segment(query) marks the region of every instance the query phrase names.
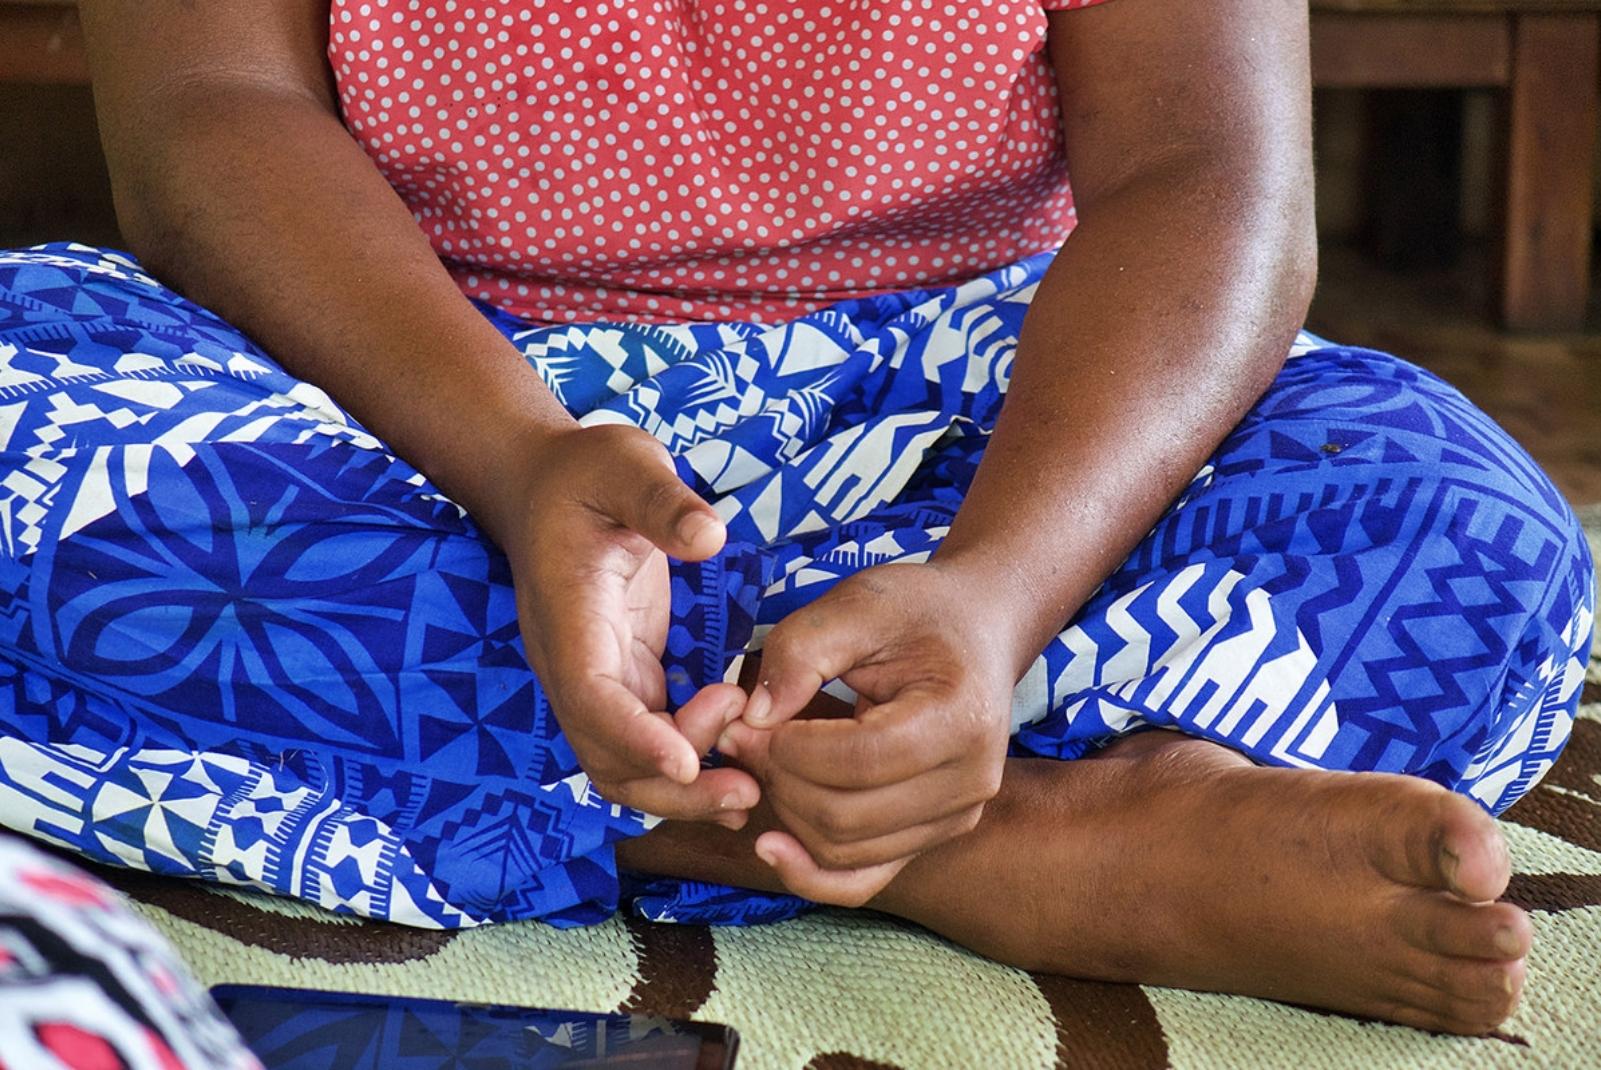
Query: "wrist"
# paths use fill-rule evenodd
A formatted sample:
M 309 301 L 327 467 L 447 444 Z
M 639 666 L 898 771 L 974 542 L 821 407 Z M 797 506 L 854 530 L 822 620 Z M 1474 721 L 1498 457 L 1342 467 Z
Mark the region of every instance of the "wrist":
M 986 652 L 1010 673 L 1010 683 L 1022 678 L 1070 613 L 1051 609 L 1039 577 L 1018 561 L 959 550 L 947 551 L 942 547 L 927 563 L 939 572 L 950 594 L 948 603 L 973 619 L 965 626 L 974 634 L 983 635 Z
M 530 516 L 537 473 L 547 466 L 551 451 L 568 437 L 582 429 L 576 420 L 531 418 L 520 416 L 511 421 L 509 429 L 496 433 L 496 447 L 489 451 L 471 491 L 471 500 L 463 503 L 480 527 L 504 551 L 508 552 L 523 539 L 525 526 Z

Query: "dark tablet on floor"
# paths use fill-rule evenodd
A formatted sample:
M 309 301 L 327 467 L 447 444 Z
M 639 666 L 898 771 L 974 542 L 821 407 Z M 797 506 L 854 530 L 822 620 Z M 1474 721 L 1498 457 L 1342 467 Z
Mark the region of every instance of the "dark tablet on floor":
M 522 1070 L 610 1068 L 677 1070 L 726 1070 L 733 1067 L 738 1038 L 734 1030 L 720 1025 L 632 1015 L 603 1014 L 260 986 L 218 986 L 210 992 L 267 1070 Z

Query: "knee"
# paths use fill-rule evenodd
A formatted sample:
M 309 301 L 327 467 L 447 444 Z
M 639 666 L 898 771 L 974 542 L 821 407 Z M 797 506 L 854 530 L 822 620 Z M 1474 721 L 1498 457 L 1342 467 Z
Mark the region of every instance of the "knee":
M 1343 651 L 1334 688 L 1369 756 L 1380 766 L 1422 775 L 1470 795 L 1490 810 L 1502 810 L 1534 784 L 1553 762 L 1567 739 L 1589 651 L 1595 601 L 1594 570 L 1584 532 L 1559 490 L 1513 438 L 1446 381 L 1396 358 L 1369 350 L 1327 348 L 1293 358 L 1258 410 L 1254 433 L 1237 450 L 1258 466 L 1252 481 L 1305 510 L 1255 530 L 1253 545 L 1330 562 L 1340 582 L 1307 601 L 1308 627 Z M 1265 496 L 1246 482 L 1240 493 Z
M 1563 507 L 1563 523 L 1554 523 L 1538 557 L 1496 562 L 1465 579 L 1491 593 L 1505 618 L 1497 627 L 1485 604 L 1463 608 L 1462 642 L 1494 652 L 1499 639 L 1500 671 L 1475 714 L 1462 725 L 1459 740 L 1451 750 L 1453 770 L 1448 785 L 1472 797 L 1492 813 L 1500 813 L 1538 783 L 1559 757 L 1571 733 L 1592 646 L 1595 614 L 1596 572 L 1584 533 L 1570 511 Z
M 243 360 L 267 372 L 272 362 L 237 328 L 161 284 L 124 253 L 82 245 L 60 243 L 0 252 L 0 398 L 107 376 L 143 378 L 175 371 L 193 375 L 237 373 Z

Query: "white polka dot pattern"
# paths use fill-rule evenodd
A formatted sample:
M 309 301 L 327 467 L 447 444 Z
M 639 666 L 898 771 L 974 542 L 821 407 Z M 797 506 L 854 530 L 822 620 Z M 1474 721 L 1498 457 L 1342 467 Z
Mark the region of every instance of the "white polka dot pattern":
M 780 323 L 850 296 L 954 283 L 1062 242 L 1073 225 L 1052 73 L 1044 54 L 1045 8 L 1088 6 L 1101 0 L 1001 0 L 976 4 L 897 0 L 606 0 L 542 3 L 495 0 L 333 0 L 328 51 L 346 124 L 406 202 L 463 289 L 535 322 L 741 320 Z

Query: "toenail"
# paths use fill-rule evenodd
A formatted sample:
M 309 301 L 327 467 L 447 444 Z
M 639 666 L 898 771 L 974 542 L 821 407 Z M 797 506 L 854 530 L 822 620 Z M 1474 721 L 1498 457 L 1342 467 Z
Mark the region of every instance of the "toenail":
M 1513 928 L 1509 927 L 1501 927 L 1495 937 L 1495 943 L 1498 950 L 1508 956 L 1517 956 L 1522 949 L 1521 940 Z M 1510 992 L 1510 980 L 1508 980 L 1508 989 Z
M 1450 848 L 1441 846 L 1442 870 L 1452 888 L 1456 890 L 1460 890 L 1457 880 L 1457 874 L 1460 864 L 1460 859 Z

